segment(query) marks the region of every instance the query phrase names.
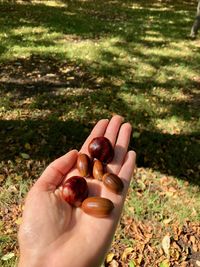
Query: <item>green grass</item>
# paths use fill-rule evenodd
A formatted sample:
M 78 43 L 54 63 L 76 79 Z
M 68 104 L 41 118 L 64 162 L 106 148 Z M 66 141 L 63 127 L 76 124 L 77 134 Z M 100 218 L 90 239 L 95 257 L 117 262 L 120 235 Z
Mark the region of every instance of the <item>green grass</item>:
M 144 219 L 148 221 L 152 221 L 152 218 L 162 223 L 167 219 L 169 219 L 172 221 L 178 221 L 183 224 L 185 219 L 193 218 L 194 221 L 200 221 L 200 215 L 198 211 L 200 207 L 199 188 L 198 186 L 191 186 L 189 187 L 182 182 L 177 181 L 170 177 L 168 182 L 164 185 L 161 184 L 162 178 L 162 174 L 151 171 L 153 170 L 148 170 L 145 176 L 145 172 L 142 173 L 143 177 L 138 177 L 136 181 L 134 180 L 131 187 L 127 201 L 126 214 L 131 217 L 136 218 L 139 220 Z M 149 172 L 152 172 L 152 175 L 149 175 Z
M 0 198 L 1 207 L 10 207 L 11 215 L 15 206 L 21 203 L 32 182 L 37 178 L 47 164 L 58 156 L 73 148 L 79 148 L 97 120 L 103 117 L 111 117 L 115 112 L 122 115 L 133 125 L 133 134 L 130 145 L 137 153 L 138 172 L 130 190 L 126 204 L 124 217 L 134 217 L 141 221 L 147 221 L 164 228 L 166 219 L 183 224 L 185 220 L 198 221 L 200 204 L 199 193 L 199 133 L 200 125 L 198 113 L 200 79 L 199 75 L 200 47 L 198 40 L 192 41 L 188 37 L 194 16 L 196 2 L 176 1 L 161 2 L 157 1 L 105 1 L 62 1 L 12 1 L 1 1 L 0 6 L 1 13 L 0 20 L 0 143 L 1 150 L 0 161 L 0 175 L 2 175 Z M 3 222 L 0 246 L 2 255 L 14 251 L 17 256 L 17 245 L 12 245 L 16 237 L 16 225 L 11 224 L 15 234 L 6 233 L 6 223 Z M 176 192 L 169 192 L 160 185 L 160 179 L 165 176 L 170 178 L 170 183 Z M 123 234 L 121 242 L 127 246 L 135 241 Z M 14 266 L 15 257 L 7 261 L 2 261 L 2 266 Z M 21 153 L 27 153 L 31 158 L 27 160 L 22 158 Z M 3 210 L 0 216 L 4 216 L 5 210 Z M 190 182 L 186 187 L 185 181 Z

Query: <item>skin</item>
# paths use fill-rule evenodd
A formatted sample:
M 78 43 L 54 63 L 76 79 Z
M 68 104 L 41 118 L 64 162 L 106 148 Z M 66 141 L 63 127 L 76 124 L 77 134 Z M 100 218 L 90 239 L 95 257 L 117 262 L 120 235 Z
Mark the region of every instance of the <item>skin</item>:
M 131 134 L 131 125 L 128 123 L 123 123 L 123 117 L 116 115 L 109 120 L 103 119 L 96 124 L 91 133 L 83 145 L 80 151 L 89 155 L 87 147 L 89 143 L 94 137 L 103 136 L 107 137 L 111 142 L 114 147 L 115 153 L 114 159 L 107 167 L 109 171 L 117 174 L 122 180 L 124 184 L 124 191 L 119 195 L 114 194 L 106 189 L 102 182 L 89 178 L 87 179 L 90 193 L 91 196 L 99 196 L 109 198 L 116 206 L 108 218 L 96 218 L 85 213 L 79 208 L 74 208 L 62 199 L 59 188 L 65 180 L 73 175 L 79 175 L 76 165 L 78 151 L 73 150 L 52 162 L 45 170 L 41 176 L 36 182 L 29 192 L 26 198 L 22 223 L 19 230 L 18 237 L 20 249 L 20 257 L 18 267 L 70 267 L 97 267 L 101 265 L 111 244 L 122 210 L 127 192 L 134 169 L 136 156 L 134 151 L 128 151 L 128 147 Z

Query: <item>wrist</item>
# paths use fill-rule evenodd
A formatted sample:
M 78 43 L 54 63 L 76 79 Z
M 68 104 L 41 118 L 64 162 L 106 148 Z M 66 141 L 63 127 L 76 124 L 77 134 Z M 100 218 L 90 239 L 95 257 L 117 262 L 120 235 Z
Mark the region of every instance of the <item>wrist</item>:
M 35 253 L 30 253 L 26 254 L 21 254 L 19 259 L 18 266 L 16 267 L 45 267 L 45 257 L 41 255 L 39 255 Z

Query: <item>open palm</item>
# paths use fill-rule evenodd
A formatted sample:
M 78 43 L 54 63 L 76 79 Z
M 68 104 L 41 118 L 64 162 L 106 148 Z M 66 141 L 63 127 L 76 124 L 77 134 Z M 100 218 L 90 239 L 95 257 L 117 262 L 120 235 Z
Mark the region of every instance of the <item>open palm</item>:
M 113 145 L 115 152 L 114 160 L 107 166 L 109 172 L 117 173 L 124 183 L 124 189 L 121 195 L 117 195 L 107 190 L 102 183 L 94 179 L 88 178 L 89 194 L 93 196 L 99 196 L 108 198 L 113 202 L 115 207 L 109 217 L 105 218 L 99 218 L 93 217 L 85 213 L 79 208 L 75 208 L 71 206 L 60 197 L 58 187 L 66 178 L 79 174 L 78 170 L 74 167 L 77 159 L 78 152 L 73 150 L 50 164 L 29 192 L 26 201 L 23 216 L 23 222 L 20 227 L 18 236 L 20 248 L 20 256 L 19 267 L 26 266 L 33 267 L 70 267 L 93 267 L 100 266 L 110 245 L 119 220 L 126 195 L 135 164 L 135 153 L 132 151 L 127 152 L 130 139 L 131 127 L 129 123 L 122 123 L 122 118 L 116 114 L 110 121 L 106 120 L 100 120 L 96 125 L 79 152 L 88 154 L 88 144 L 94 137 L 103 136 L 107 137 Z

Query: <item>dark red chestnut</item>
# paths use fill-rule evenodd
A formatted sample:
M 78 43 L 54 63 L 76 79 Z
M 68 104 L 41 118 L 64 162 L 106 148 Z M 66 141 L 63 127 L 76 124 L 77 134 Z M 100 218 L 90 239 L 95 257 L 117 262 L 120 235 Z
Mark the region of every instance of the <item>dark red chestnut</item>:
M 80 206 L 84 199 L 87 198 L 88 194 L 88 186 L 86 181 L 83 177 L 77 176 L 73 176 L 68 179 L 67 179 L 62 188 L 62 195 L 63 199 L 73 206 L 77 207 Z
M 103 137 L 97 137 L 93 139 L 90 143 L 88 147 L 89 152 L 92 157 L 98 159 L 102 162 L 104 163 L 108 163 L 111 162 L 114 156 L 114 150 L 111 143 L 110 142 L 108 138 L 101 136 Z

